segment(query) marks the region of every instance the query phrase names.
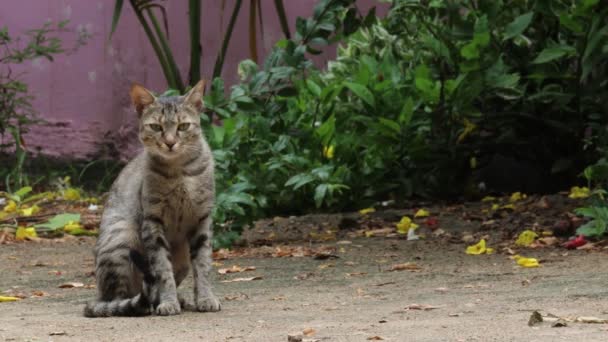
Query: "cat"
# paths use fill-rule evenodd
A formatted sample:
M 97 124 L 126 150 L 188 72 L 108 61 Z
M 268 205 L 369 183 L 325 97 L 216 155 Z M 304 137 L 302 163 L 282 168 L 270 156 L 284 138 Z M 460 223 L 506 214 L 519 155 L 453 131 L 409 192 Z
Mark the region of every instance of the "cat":
M 199 115 L 203 106 L 202 99 L 205 83 L 201 81 L 184 96 L 155 96 L 141 85 L 134 83 L 130 90 L 130 96 L 139 117 L 139 138 L 144 147 L 143 151 L 125 166 L 112 186 L 102 217 L 99 236 L 94 250 L 96 266 L 97 300 L 86 305 L 84 315 L 88 317 L 159 315 L 176 315 L 189 306 L 198 311 L 218 311 L 222 308 L 219 300 L 213 293 L 210 282 L 212 225 L 211 213 L 214 201 L 214 161 L 209 147 L 202 134 Z M 192 264 L 194 283 L 194 300 L 189 302 L 177 296 L 176 289 L 189 272 Z

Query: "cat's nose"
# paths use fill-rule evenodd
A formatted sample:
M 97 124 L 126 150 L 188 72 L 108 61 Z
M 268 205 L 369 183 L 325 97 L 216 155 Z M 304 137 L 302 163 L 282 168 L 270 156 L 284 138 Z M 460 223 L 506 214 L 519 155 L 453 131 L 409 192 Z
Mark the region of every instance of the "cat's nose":
M 175 142 L 167 142 L 165 143 L 166 145 L 169 149 L 169 150 L 173 150 L 172 149 L 175 144 Z

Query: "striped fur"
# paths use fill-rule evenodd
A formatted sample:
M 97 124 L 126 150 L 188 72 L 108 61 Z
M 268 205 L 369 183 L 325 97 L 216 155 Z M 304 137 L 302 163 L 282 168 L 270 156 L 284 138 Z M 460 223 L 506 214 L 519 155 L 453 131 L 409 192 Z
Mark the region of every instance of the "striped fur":
M 211 266 L 211 246 L 212 232 L 210 216 L 214 199 L 214 168 L 212 154 L 202 135 L 199 119 L 204 83 L 200 82 L 184 97 L 155 97 L 143 87 L 135 84 L 131 90 L 131 96 L 140 118 L 139 137 L 145 149 L 125 167 L 113 185 L 106 204 L 100 227 L 100 234 L 95 247 L 96 273 L 98 294 L 97 300 L 86 305 L 84 312 L 86 317 L 139 316 L 148 314 L 169 315 L 179 314 L 186 303 L 178 298 L 176 289 L 192 268 L 194 279 L 194 301 L 190 306 L 199 311 L 219 311 L 221 307 L 219 301 L 212 291 L 208 277 Z

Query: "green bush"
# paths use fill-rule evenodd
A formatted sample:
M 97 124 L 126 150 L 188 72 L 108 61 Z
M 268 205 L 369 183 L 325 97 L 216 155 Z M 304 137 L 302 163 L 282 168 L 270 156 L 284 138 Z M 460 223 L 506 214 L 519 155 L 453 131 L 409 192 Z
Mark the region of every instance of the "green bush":
M 461 195 L 470 183 L 474 168 L 484 167 L 497 153 L 536 164 L 548 175 L 576 175 L 597 156 L 598 143 L 605 137 L 608 51 L 607 6 L 599 1 L 534 1 L 505 3 L 501 1 L 394 1 L 386 18 L 378 21 L 372 11 L 366 18 L 358 16 L 352 1 L 326 1 L 316 5 L 313 17 L 307 20 L 299 19 L 295 39 L 280 41 L 261 68 L 251 61 L 243 61 L 239 67 L 242 83 L 232 87 L 230 95 L 224 97 L 222 81 L 216 78 L 211 94 L 205 98 L 208 108 L 223 118 L 223 126 L 211 126 L 204 117 L 218 164 L 218 222 L 229 221 L 237 225 L 264 214 L 299 213 L 315 208 L 342 210 L 367 206 L 379 200 L 412 196 Z M 305 56 L 305 52 L 315 53 L 318 46 L 341 40 L 337 59 L 324 71 L 316 70 Z

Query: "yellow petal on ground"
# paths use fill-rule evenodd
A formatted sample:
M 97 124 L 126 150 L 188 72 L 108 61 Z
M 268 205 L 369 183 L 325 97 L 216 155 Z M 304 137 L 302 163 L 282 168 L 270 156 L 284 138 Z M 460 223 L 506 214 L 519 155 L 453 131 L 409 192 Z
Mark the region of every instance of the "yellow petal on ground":
M 399 223 L 396 224 L 397 229 L 398 233 L 403 234 L 407 234 L 410 229 L 414 229 L 418 228 L 418 225 L 412 222 L 412 220 L 407 216 L 403 216 Z
M 7 204 L 4 206 L 3 211 L 6 213 L 12 213 L 17 211 L 17 205 L 15 201 L 11 200 L 9 200 Z
M 14 237 L 18 240 L 23 240 L 27 238 L 35 238 L 38 236 L 34 227 L 19 227 L 16 232 Z
M 481 201 L 484 202 L 491 202 L 496 200 L 496 197 L 490 196 L 487 196 L 483 197 Z
M 530 268 L 539 267 L 540 265 L 537 259 L 535 258 L 530 258 L 522 257 L 518 255 L 512 256 L 514 260 L 515 259 L 517 264 L 523 267 Z
M 502 206 L 501 205 L 500 209 L 508 209 L 515 210 L 515 205 L 513 204 L 507 204 Z
M 499 209 L 500 207 L 500 205 L 495 203 L 495 204 L 492 205 L 491 210 L 492 210 L 494 211 Z
M 575 186 L 571 188 L 570 193 L 568 197 L 573 199 L 586 198 L 590 196 L 590 191 L 588 187 L 581 187 Z
M 510 197 L 510 202 L 516 202 L 521 200 L 527 198 L 527 195 L 520 192 L 514 192 Z
M 0 302 L 8 302 L 17 301 L 21 299 L 17 297 L 5 296 L 0 296 Z
M 471 157 L 469 160 L 469 164 L 471 169 L 476 169 L 477 167 L 477 161 L 476 157 Z
M 83 229 L 83 228 L 78 221 L 70 221 L 64 226 L 63 230 L 68 233 L 69 233 L 75 230 Z
M 33 205 L 33 206 L 28 208 L 24 208 L 20 209 L 20 214 L 23 216 L 27 216 L 25 217 L 31 216 L 39 212 L 40 210 L 40 209 L 37 205 Z
M 526 230 L 522 232 L 521 232 L 518 237 L 515 243 L 515 244 L 519 246 L 526 247 L 532 244 L 538 236 L 539 235 L 535 232 L 530 230 Z
M 430 216 L 430 212 L 424 209 L 419 209 L 415 214 L 414 216 L 415 218 L 426 217 Z
M 362 215 L 364 215 L 375 212 L 376 211 L 375 208 L 369 207 L 371 208 L 367 208 L 359 210 L 359 213 Z
M 476 255 L 485 254 L 485 253 L 490 254 L 494 252 L 494 248 L 487 248 L 485 239 L 481 239 L 477 244 L 469 246 L 466 249 L 466 254 L 472 255 Z
M 81 196 L 80 197 L 80 192 L 78 189 L 72 188 L 67 188 L 63 193 L 63 199 L 66 200 L 71 201 L 75 201 L 80 200 Z

